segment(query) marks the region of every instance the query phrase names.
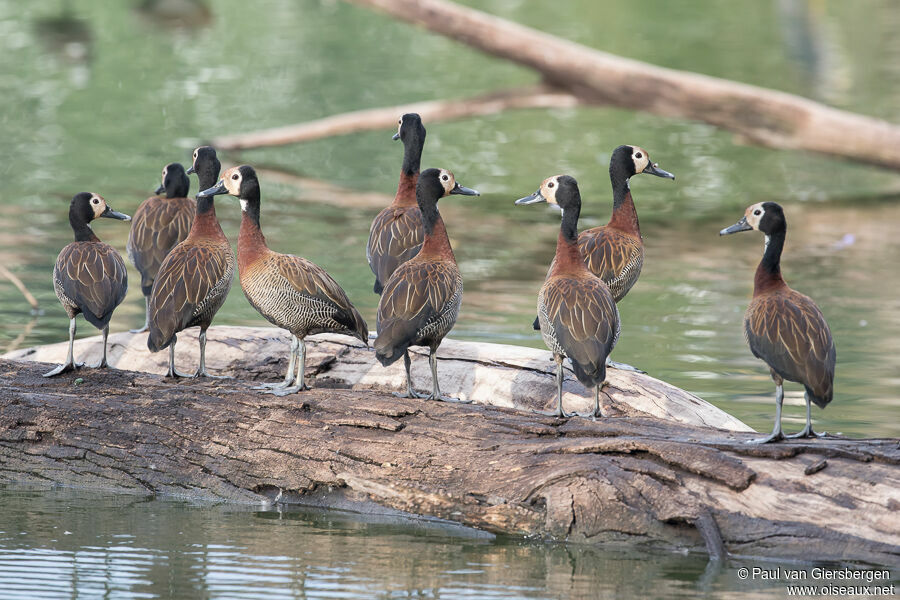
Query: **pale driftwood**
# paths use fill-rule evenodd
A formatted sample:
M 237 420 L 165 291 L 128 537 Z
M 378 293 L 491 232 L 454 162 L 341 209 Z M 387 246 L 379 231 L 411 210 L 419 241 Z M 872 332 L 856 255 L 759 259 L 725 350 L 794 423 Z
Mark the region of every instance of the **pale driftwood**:
M 22 294 L 31 307 L 33 311 L 39 311 L 39 306 L 37 300 L 30 292 L 18 276 L 13 273 L 4 265 L 0 263 L 0 276 L 2 276 L 9 280 Z
M 704 122 L 737 134 L 742 141 L 777 149 L 797 149 L 893 169 L 900 169 L 900 127 L 887 121 L 832 108 L 800 96 L 695 73 L 665 68 L 606 53 L 472 9 L 441 0 L 348 0 L 354 3 L 381 10 L 396 18 L 416 24 L 477 49 L 533 69 L 542 75 L 545 87 L 497 92 L 500 100 L 487 97 L 417 103 L 409 105 L 358 111 L 282 128 L 217 138 L 213 143 L 222 148 L 244 148 L 300 142 L 359 131 L 389 128 L 403 112 L 419 112 L 430 122 L 496 112 L 508 109 L 587 105 L 614 106 L 669 117 L 684 118 Z
M 855 560 L 900 565 L 900 453 L 896 441 L 826 439 L 753 447 L 742 443 L 750 434 L 691 426 L 647 417 L 614 417 L 595 422 L 583 419 L 560 420 L 498 407 L 396 399 L 385 392 L 323 389 L 283 398 L 261 395 L 240 381 L 167 383 L 158 376 L 124 370 L 86 371 L 49 380 L 39 376 L 50 364 L 0 360 L 0 483 L 58 484 L 258 502 L 273 501 L 376 510 L 378 506 L 452 521 L 492 532 L 598 544 L 626 544 L 808 560 Z M 816 472 L 824 457 L 828 466 Z
M 665 68 L 603 52 L 466 7 L 442 0 L 348 0 L 354 3 L 382 10 L 396 18 L 419 25 L 485 52 L 527 66 L 541 73 L 545 81 L 588 102 L 644 111 L 662 116 L 686 118 L 708 123 L 737 134 L 748 141 L 771 148 L 804 150 L 894 169 L 900 168 L 900 127 L 886 121 L 832 108 L 799 96 L 701 74 Z
M 550 408 L 555 402 L 555 366 L 548 351 L 508 345 L 465 342 L 446 339 L 438 352 L 441 387 L 445 392 L 483 404 L 528 410 Z M 613 369 L 609 371 L 610 384 L 600 396 L 606 415 L 653 416 L 678 422 L 738 431 L 753 431 L 742 422 L 698 397 L 646 375 Z M 349 337 L 324 334 L 308 337 L 307 376 L 312 385 L 367 390 L 405 390 L 405 374 L 401 360 L 386 369 L 377 362 L 372 349 Z M 244 379 L 278 381 L 283 377 L 287 364 L 289 337 L 283 330 L 270 327 L 240 327 L 216 326 L 208 330 L 207 365 L 211 372 L 230 375 Z M 167 351 L 152 354 L 147 350 L 146 335 L 120 332 L 109 335 L 109 364 L 116 368 L 162 374 L 166 372 Z M 62 363 L 67 353 L 67 342 L 7 353 L 4 358 Z M 588 411 L 594 396 L 568 372 L 564 388 L 564 401 L 568 410 Z M 193 370 L 197 356 L 197 329 L 180 334 L 176 350 L 176 362 L 182 370 Z M 430 390 L 430 373 L 425 349 L 414 348 L 412 374 L 418 390 Z M 96 336 L 76 341 L 75 359 L 90 364 L 100 359 L 101 337 Z
M 426 122 L 433 122 L 488 115 L 511 109 L 544 108 L 566 108 L 578 105 L 580 101 L 574 96 L 565 92 L 555 91 L 543 86 L 511 89 L 462 100 L 441 100 L 420 102 L 391 107 L 361 110 L 327 117 L 309 122 L 250 133 L 229 135 L 216 138 L 211 142 L 216 148 L 229 150 L 305 142 L 328 137 L 366 131 L 396 129 L 399 116 L 406 113 L 419 113 Z

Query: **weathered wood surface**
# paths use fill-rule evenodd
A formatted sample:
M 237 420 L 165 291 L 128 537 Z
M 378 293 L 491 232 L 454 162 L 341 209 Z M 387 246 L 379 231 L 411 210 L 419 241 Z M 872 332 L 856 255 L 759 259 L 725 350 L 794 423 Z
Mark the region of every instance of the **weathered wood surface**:
M 540 92 L 523 90 L 517 104 L 514 91 L 496 92 L 504 101 L 496 103 L 482 97 L 425 103 L 420 107 L 429 122 L 488 113 L 509 108 L 532 108 L 545 106 L 572 106 L 578 103 L 619 107 L 667 117 L 685 118 L 706 123 L 736 134 L 740 140 L 770 148 L 803 150 L 893 169 L 900 169 L 900 126 L 887 121 L 837 109 L 796 95 L 696 73 L 666 68 L 600 51 L 480 11 L 443 0 L 347 0 L 426 28 L 476 49 L 536 70 L 546 85 Z M 232 135 L 215 139 L 214 145 L 223 149 L 308 141 L 324 135 L 338 135 L 371 128 L 360 119 L 374 116 L 372 123 L 381 127 L 384 113 L 393 113 L 394 118 L 411 107 L 392 107 L 333 116 L 318 121 L 261 132 Z
M 479 403 L 528 410 L 555 408 L 555 366 L 548 351 L 508 345 L 472 343 L 446 339 L 438 351 L 441 388 L 446 392 Z M 647 375 L 609 369 L 609 385 L 600 396 L 606 414 L 621 416 L 653 416 L 685 423 L 742 431 L 752 430 L 737 419 L 695 396 Z M 307 339 L 307 382 L 314 386 L 338 387 L 358 390 L 405 391 L 405 375 L 402 360 L 385 369 L 375 359 L 374 350 L 351 338 L 339 335 L 316 335 Z M 271 327 L 239 327 L 217 326 L 208 330 L 207 365 L 211 373 L 231 375 L 244 380 L 281 381 L 287 366 L 289 340 L 287 332 Z M 166 372 L 167 351 L 152 354 L 147 350 L 146 335 L 121 332 L 109 336 L 109 364 L 116 368 L 162 374 Z M 6 358 L 62 363 L 66 355 L 67 342 L 9 352 Z M 179 336 L 176 352 L 177 365 L 185 372 L 193 372 L 198 359 L 197 332 L 195 328 Z M 564 388 L 564 400 L 567 410 L 589 411 L 593 395 L 568 372 Z M 413 380 L 419 391 L 430 391 L 431 378 L 426 349 L 413 348 Z M 90 364 L 99 361 L 102 338 L 95 336 L 76 341 L 75 359 Z
M 243 381 L 168 382 L 156 375 L 123 370 L 89 371 L 48 380 L 39 376 L 50 364 L 0 360 L 0 482 L 59 484 L 249 501 L 309 502 L 319 506 L 379 505 L 412 514 L 436 517 L 493 532 L 599 544 L 624 544 L 800 559 L 858 560 L 900 565 L 900 451 L 897 440 L 815 440 L 754 447 L 741 443 L 752 434 L 691 426 L 648 417 L 612 417 L 595 422 L 578 418 L 562 420 L 494 406 L 460 405 L 396 398 L 384 392 L 323 389 L 283 398 L 257 394 Z

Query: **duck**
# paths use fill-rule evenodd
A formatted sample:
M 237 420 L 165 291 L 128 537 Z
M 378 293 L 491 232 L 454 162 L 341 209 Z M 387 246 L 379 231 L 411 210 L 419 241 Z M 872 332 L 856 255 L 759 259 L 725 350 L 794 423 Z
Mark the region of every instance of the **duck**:
M 326 332 L 343 334 L 357 338 L 368 346 L 368 325 L 341 287 L 323 268 L 304 258 L 272 251 L 268 247 L 260 225 L 260 187 L 256 171 L 248 164 L 227 169 L 216 185 L 200 192 L 199 197 L 229 194 L 240 199 L 242 217 L 239 232 L 237 258 L 240 283 L 246 297 L 252 306 L 271 323 L 288 331 L 292 337 L 287 375 L 281 383 L 261 385 L 255 389 L 282 396 L 310 389 L 305 383 L 306 336 Z
M 821 311 L 811 298 L 790 288 L 782 277 L 780 265 L 787 229 L 783 208 L 775 202 L 760 202 L 747 207 L 744 215 L 737 223 L 720 231 L 722 236 L 750 230 L 761 231 L 765 236 L 765 247 L 763 257 L 755 271 L 753 296 L 743 319 L 745 337 L 753 355 L 767 364 L 776 387 L 775 399 L 776 409 L 774 428 L 771 434 L 762 438 L 750 439 L 749 443 L 759 444 L 779 441 L 788 438 L 810 438 L 822 436 L 814 431 L 811 422 L 811 402 L 823 409 L 832 401 L 834 388 L 833 384 L 836 364 L 836 350 L 830 329 Z M 805 388 L 806 424 L 803 430 L 793 435 L 783 436 L 781 424 L 784 380 L 802 384 Z
M 53 270 L 53 281 L 56 294 L 70 320 L 68 353 L 65 363 L 42 375 L 49 377 L 72 371 L 84 365 L 75 362 L 73 349 L 76 330 L 76 316 L 81 313 L 87 321 L 102 331 L 103 341 L 102 357 L 98 363 L 90 368 L 108 368 L 107 353 L 107 341 L 110 321 L 114 310 L 124 300 L 127 290 L 127 273 L 124 261 L 119 253 L 111 246 L 101 241 L 93 232 L 90 223 L 97 218 L 110 218 L 130 222 L 131 216 L 113 210 L 99 193 L 81 192 L 72 197 L 69 209 L 69 221 L 74 233 L 75 241 L 65 246 L 59 254 Z
M 400 118 L 397 132 L 392 139 L 403 141 L 404 152 L 397 192 L 391 204 L 380 212 L 372 222 L 367 247 L 367 261 L 375 277 L 374 292 L 381 295 L 385 284 L 398 266 L 415 256 L 421 249 L 424 239 L 424 230 L 421 212 L 416 201 L 416 184 L 419 176 L 421 156 L 427 132 L 419 114 L 407 113 Z
M 145 323 L 141 328 L 129 330 L 132 334 L 146 332 L 149 326 L 149 298 L 155 278 L 162 262 L 171 249 L 187 237 L 195 214 L 195 201 L 188 197 L 190 189 L 190 180 L 182 164 L 176 162 L 166 165 L 162 171 L 162 184 L 155 190 L 156 195 L 146 199 L 135 211 L 126 247 L 129 259 L 141 275 L 141 287 L 145 300 Z
M 556 205 L 562 210 L 562 221 L 555 254 L 550 270 L 540 290 L 537 303 L 539 326 L 544 341 L 552 353 L 557 366 L 557 409 L 542 414 L 560 417 L 569 417 L 578 413 L 565 413 L 562 402 L 563 360 L 569 357 L 577 379 L 585 386 L 594 390 L 594 407 L 589 416 L 595 419 L 602 416 L 599 400 L 600 389 L 606 381 L 607 359 L 618 341 L 620 330 L 619 314 L 613 294 L 605 281 L 589 270 L 579 248 L 577 227 L 581 204 L 581 197 L 577 181 L 569 175 L 557 175 L 544 180 L 536 192 L 516 201 L 517 206 L 545 202 Z
M 578 235 L 578 245 L 588 269 L 606 283 L 616 303 L 624 298 L 639 278 L 643 262 L 644 247 L 637 214 L 630 188 L 630 178 L 641 173 L 674 180 L 675 175 L 660 168 L 657 163 L 652 162 L 647 151 L 639 146 L 629 145 L 620 145 L 612 153 L 609 166 L 609 173 L 613 194 L 613 208 L 611 218 L 606 225 L 585 230 Z M 640 371 L 630 365 L 610 362 L 610 366 L 625 370 Z M 536 317 L 533 324 L 534 330 L 539 330 L 539 321 Z
M 224 303 L 232 284 L 236 261 L 233 250 L 218 221 L 214 204 L 214 197 L 197 195 L 196 209 L 188 235 L 167 254 L 160 266 L 148 299 L 148 348 L 152 353 L 169 347 L 169 356 L 167 377 L 197 377 L 220 378 L 207 372 L 205 349 L 208 329 L 215 315 Z M 200 356 L 198 370 L 192 375 L 179 372 L 175 366 L 175 347 L 178 333 L 192 326 L 200 326 L 199 343 Z M 202 145 L 193 151 L 191 165 L 186 173 L 197 173 L 201 190 L 211 187 L 218 181 L 221 165 L 214 148 Z
M 395 395 L 406 398 L 414 397 L 451 402 L 472 402 L 442 395 L 438 381 L 436 352 L 443 339 L 455 324 L 462 299 L 463 281 L 452 250 L 444 223 L 437 207 L 438 199 L 450 195 L 479 196 L 478 191 L 460 185 L 450 170 L 431 168 L 421 173 L 416 184 L 416 200 L 423 219 L 424 241 L 420 252 L 397 268 L 386 283 L 377 307 L 377 335 L 374 344 L 377 359 L 385 368 L 403 356 L 406 373 L 407 391 Z M 428 395 L 418 394 L 413 389 L 410 372 L 411 362 L 408 349 L 412 346 L 424 346 L 430 349 L 429 360 L 432 376 L 432 393 Z

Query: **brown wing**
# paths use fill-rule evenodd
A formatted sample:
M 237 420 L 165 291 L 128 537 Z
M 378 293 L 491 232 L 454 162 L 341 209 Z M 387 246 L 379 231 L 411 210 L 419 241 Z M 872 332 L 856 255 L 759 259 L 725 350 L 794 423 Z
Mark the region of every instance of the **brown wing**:
M 234 271 L 234 256 L 230 247 L 227 243 L 205 244 L 180 243 L 165 257 L 152 287 L 148 305 L 148 318 L 149 328 L 148 347 L 154 352 L 168 346 L 176 334 L 186 328 L 195 325 L 208 325 L 217 310 L 224 301 L 230 287 Z
M 443 337 L 452 326 L 461 296 L 461 278 L 457 266 L 452 261 L 410 261 L 399 266 L 385 287 L 377 308 L 377 324 L 378 336 L 375 342 L 376 354 L 383 364 L 389 364 L 398 359 L 409 346 L 420 342 L 420 333 L 434 328 L 429 326 L 441 324 L 430 336 Z M 451 320 L 447 323 L 441 323 L 442 320 Z
M 598 279 L 569 278 L 557 277 L 547 281 L 541 289 L 539 312 L 542 318 L 542 333 L 546 321 L 547 333 L 572 361 L 576 376 L 585 385 L 589 387 L 601 383 L 605 378 L 606 359 L 615 346 L 619 333 L 619 317 L 617 309 L 607 286 Z
M 753 354 L 764 361 L 782 378 L 804 384 L 816 404 L 822 407 L 832 400 L 836 352 L 830 330 L 821 312 L 810 298 L 792 290 L 753 298 L 745 317 L 744 326 L 746 338 Z
M 171 249 L 186 238 L 190 230 L 196 210 L 196 202 L 187 198 L 167 198 L 151 197 L 144 201 L 133 215 L 131 228 L 127 245 L 128 257 L 142 276 L 141 284 L 147 294 L 164 259 Z
M 127 273 L 124 261 L 117 251 L 107 244 L 97 241 L 74 242 L 66 246 L 59 255 L 54 270 L 54 282 L 57 293 L 64 306 L 68 303 L 82 313 L 91 324 L 100 329 L 104 328 L 108 324 L 114 310 L 124 299 L 127 289 Z
M 578 238 L 578 245 L 588 269 L 607 284 L 616 303 L 625 296 L 637 280 L 642 267 L 643 247 L 640 240 L 607 227 L 598 227 L 582 232 Z
M 418 254 L 424 241 L 424 229 L 421 213 L 418 207 L 387 207 L 373 221 L 367 246 L 367 260 L 376 278 L 374 289 L 376 293 L 381 293 L 385 284 L 398 267 Z
M 291 255 L 272 253 L 277 259 L 279 273 L 294 290 L 305 297 L 314 299 L 331 307 L 327 319 L 335 321 L 352 334 L 368 344 L 368 332 L 367 325 L 342 288 L 323 268 L 304 258 Z M 332 329 L 326 326 L 323 331 Z

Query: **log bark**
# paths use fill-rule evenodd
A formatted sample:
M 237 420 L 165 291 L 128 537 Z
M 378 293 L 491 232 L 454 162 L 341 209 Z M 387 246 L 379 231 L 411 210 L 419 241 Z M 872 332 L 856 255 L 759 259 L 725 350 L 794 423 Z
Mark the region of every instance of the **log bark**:
M 46 364 L 2 361 L 0 365 L 0 482 L 57 484 L 257 502 L 262 500 L 348 506 L 376 504 L 410 514 L 437 517 L 492 532 L 598 544 L 636 544 L 664 548 L 724 550 L 737 555 L 900 563 L 900 534 L 896 520 L 899 454 L 896 441 L 821 440 L 752 448 L 740 443 L 746 435 L 683 425 L 645 417 L 558 420 L 491 406 L 461 406 L 395 398 L 384 393 L 320 389 L 291 398 L 277 398 L 248 391 L 246 383 L 166 382 L 156 375 L 114 370 L 73 383 L 73 378 L 41 379 Z M 803 471 L 827 455 L 828 468 L 806 477 Z
M 268 129 L 256 132 L 224 136 L 213 139 L 211 144 L 217 148 L 227 150 L 274 146 L 313 141 L 317 139 L 366 131 L 397 129 L 398 117 L 407 113 L 419 113 L 427 123 L 494 114 L 511 109 L 546 108 L 567 108 L 579 105 L 581 100 L 571 94 L 544 86 L 533 86 L 500 91 L 467 99 L 427 101 L 389 107 L 361 110 L 331 116 L 299 124 Z
M 887 121 L 837 109 L 791 94 L 696 73 L 666 68 L 610 54 L 478 11 L 442 0 L 348 0 L 444 35 L 481 51 L 526 66 L 540 73 L 546 86 L 531 92 L 523 90 L 518 104 L 515 90 L 500 92 L 496 101 L 484 98 L 430 102 L 350 113 L 279 129 L 217 138 L 213 144 L 222 148 L 242 148 L 307 141 L 320 137 L 389 127 L 402 112 L 419 111 L 430 121 L 492 113 L 511 108 L 588 104 L 619 107 L 667 117 L 685 118 L 706 123 L 736 134 L 743 141 L 771 148 L 802 150 L 897 170 L 900 166 L 900 127 Z
M 584 419 L 556 419 L 491 405 L 458 405 L 396 398 L 382 391 L 321 388 L 287 398 L 260 395 L 241 380 L 170 382 L 151 374 L 125 370 L 85 371 L 48 380 L 39 376 L 50 364 L 0 359 L 0 482 L 58 484 L 258 502 L 271 501 L 351 508 L 377 506 L 451 521 L 491 532 L 597 544 L 625 544 L 809 560 L 855 560 L 900 565 L 900 451 L 897 440 L 852 440 L 835 437 L 762 446 L 743 444 L 751 434 L 692 425 L 645 416 L 610 417 L 594 422 Z
M 548 351 L 508 345 L 475 343 L 446 339 L 438 351 L 440 383 L 443 391 L 477 403 L 529 410 L 541 410 L 556 407 L 555 366 Z M 692 394 L 643 374 L 609 369 L 609 384 L 600 395 L 603 408 L 609 415 L 652 416 L 686 423 L 739 431 L 753 431 L 742 422 Z M 339 335 L 318 335 L 307 338 L 307 382 L 312 385 L 367 390 L 405 391 L 406 381 L 402 360 L 385 369 L 375 360 L 374 351 L 357 340 Z M 281 381 L 287 366 L 289 336 L 282 330 L 270 327 L 240 327 L 216 326 L 208 330 L 207 366 L 213 372 L 248 380 Z M 109 364 L 116 368 L 162 374 L 166 372 L 167 352 L 149 353 L 146 344 L 146 335 L 120 332 L 109 335 Z M 574 379 L 573 373 L 567 370 L 563 399 L 568 410 L 587 412 L 592 406 L 593 394 Z M 49 362 L 63 362 L 67 351 L 67 342 L 10 352 L 4 357 Z M 180 369 L 192 372 L 197 360 L 197 329 L 180 334 L 176 348 L 176 362 Z M 426 349 L 412 348 L 412 375 L 419 391 L 430 391 L 431 378 Z M 95 336 L 75 341 L 75 359 L 92 365 L 101 357 L 101 337 Z

